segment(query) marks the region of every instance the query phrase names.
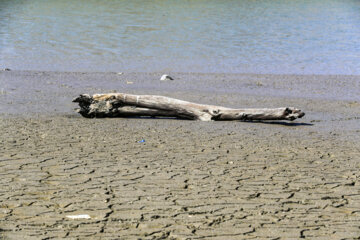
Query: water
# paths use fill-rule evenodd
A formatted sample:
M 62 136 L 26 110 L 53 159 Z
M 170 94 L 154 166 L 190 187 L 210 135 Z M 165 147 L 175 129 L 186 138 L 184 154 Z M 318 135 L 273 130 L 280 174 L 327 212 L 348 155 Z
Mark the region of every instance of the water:
M 7 67 L 15 69 L 63 71 L 121 71 L 144 72 L 211 72 L 256 73 L 343 74 L 360 74 L 360 0 L 339 1 L 333 0 L 281 0 L 148 0 L 30 0 L 0 0 L 0 67 Z

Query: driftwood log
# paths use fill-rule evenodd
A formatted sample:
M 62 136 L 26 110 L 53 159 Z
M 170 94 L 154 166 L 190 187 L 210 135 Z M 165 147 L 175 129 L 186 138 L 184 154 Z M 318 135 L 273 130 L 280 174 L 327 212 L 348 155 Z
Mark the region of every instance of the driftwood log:
M 305 115 L 301 110 L 295 108 L 285 107 L 281 108 L 247 109 L 235 109 L 218 106 L 199 104 L 162 96 L 146 95 L 136 95 L 121 93 L 111 93 L 107 94 L 96 94 L 91 96 L 87 94 L 83 94 L 73 100 L 73 102 L 78 102 L 80 109 L 76 109 L 82 116 L 90 118 L 99 117 L 129 117 L 133 116 L 140 117 L 170 117 L 205 121 L 218 120 L 287 120 L 292 121 Z

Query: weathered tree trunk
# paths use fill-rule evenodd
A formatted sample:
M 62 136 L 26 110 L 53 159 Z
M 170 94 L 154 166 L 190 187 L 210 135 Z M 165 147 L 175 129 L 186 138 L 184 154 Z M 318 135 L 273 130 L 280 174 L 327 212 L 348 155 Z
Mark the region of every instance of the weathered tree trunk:
M 218 120 L 292 120 L 303 117 L 305 114 L 298 109 L 285 107 L 284 108 L 262 109 L 235 109 L 218 106 L 199 104 L 162 96 L 146 95 L 136 95 L 121 93 L 112 93 L 108 94 L 96 94 L 92 96 L 87 94 L 83 94 L 73 100 L 73 102 L 78 102 L 80 107 L 78 111 L 83 117 L 119 117 L 136 116 L 141 117 L 145 116 L 158 117 L 172 117 L 197 120 L 205 121 Z

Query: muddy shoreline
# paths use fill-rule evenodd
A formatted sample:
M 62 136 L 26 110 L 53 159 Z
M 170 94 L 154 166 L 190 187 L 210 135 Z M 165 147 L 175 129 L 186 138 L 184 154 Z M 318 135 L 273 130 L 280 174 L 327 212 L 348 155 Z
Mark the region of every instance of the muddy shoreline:
M 359 76 L 327 76 L 171 73 L 175 81 L 159 82 L 161 73 L 78 73 L 12 71 L 0 73 L 0 127 L 3 131 L 0 135 L 0 169 L 2 187 L 0 201 L 0 235 L 2 239 L 41 239 L 56 238 L 79 239 L 266 239 L 282 238 L 287 239 L 309 238 L 314 239 L 342 238 L 354 239 L 360 236 L 360 193 L 359 188 L 360 130 L 359 119 L 360 111 Z M 140 94 L 158 94 L 201 103 L 208 103 L 232 107 L 269 107 L 294 106 L 306 112 L 305 118 L 292 122 L 202 122 L 167 119 L 84 119 L 74 112 L 76 105 L 70 101 L 80 93 L 95 93 L 109 91 L 126 92 Z M 88 214 L 91 219 L 68 219 L 68 215 Z

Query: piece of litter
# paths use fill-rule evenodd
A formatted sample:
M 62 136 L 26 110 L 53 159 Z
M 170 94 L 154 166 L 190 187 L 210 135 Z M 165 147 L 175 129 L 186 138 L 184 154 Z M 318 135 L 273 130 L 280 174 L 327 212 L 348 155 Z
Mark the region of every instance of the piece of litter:
M 168 75 L 164 74 L 165 75 L 161 75 L 163 76 L 159 79 L 162 81 L 171 80 L 175 80 L 173 78 Z
M 133 82 L 129 81 L 127 81 L 127 84 L 133 84 Z
M 145 141 L 145 139 L 141 139 L 143 140 L 138 141 L 138 143 L 144 143 Z
M 121 75 L 123 74 L 123 72 L 119 72 L 116 74 Z
M 78 215 L 70 215 L 66 216 L 67 218 L 74 219 L 90 219 L 91 217 L 87 214 L 82 214 Z

